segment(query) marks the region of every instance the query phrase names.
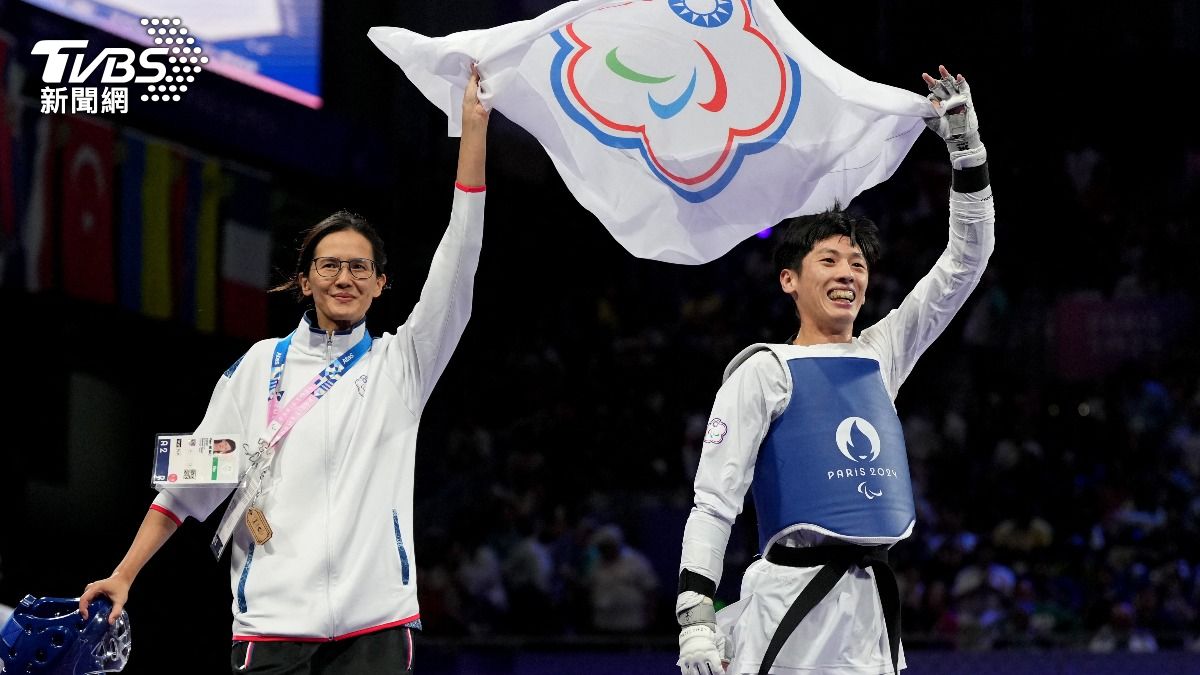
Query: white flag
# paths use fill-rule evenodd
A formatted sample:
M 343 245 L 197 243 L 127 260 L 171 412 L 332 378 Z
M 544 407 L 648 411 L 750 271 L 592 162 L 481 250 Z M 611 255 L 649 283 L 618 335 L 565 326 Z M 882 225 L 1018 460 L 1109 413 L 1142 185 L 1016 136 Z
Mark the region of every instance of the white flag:
M 474 61 L 486 86 L 484 101 L 530 132 L 544 146 L 571 192 L 635 256 L 676 263 L 700 264 L 721 256 L 740 241 L 788 217 L 822 211 L 838 200 L 847 204 L 856 194 L 890 177 L 924 127 L 921 117 L 934 115 L 927 99 L 917 93 L 868 81 L 833 62 L 796 31 L 771 0 L 580 0 L 564 4 L 532 20 L 433 38 L 390 26 L 372 28 L 368 37 L 398 65 L 423 94 L 448 115 L 451 136 L 460 132 L 462 94 Z

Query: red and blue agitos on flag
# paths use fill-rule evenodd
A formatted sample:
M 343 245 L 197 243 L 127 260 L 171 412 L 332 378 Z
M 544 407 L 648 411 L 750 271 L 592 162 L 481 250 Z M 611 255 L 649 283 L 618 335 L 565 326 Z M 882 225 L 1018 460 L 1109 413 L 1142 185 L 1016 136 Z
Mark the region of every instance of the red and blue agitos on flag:
M 373 27 L 368 36 L 448 118 L 450 134 L 458 134 L 462 92 L 474 62 L 482 77 L 482 100 L 531 133 L 545 149 L 568 188 L 634 256 L 694 265 L 719 257 L 739 242 L 791 216 L 822 211 L 837 201 L 847 205 L 856 194 L 890 177 L 925 126 L 921 118 L 935 114 L 923 94 L 868 81 L 832 61 L 806 39 L 771 0 L 580 0 L 563 4 L 533 19 L 431 39 L 401 28 Z
M 799 108 L 801 71 L 796 61 L 782 53 L 755 25 L 748 0 L 718 0 L 706 11 L 694 11 L 682 0 L 666 3 L 642 0 L 595 12 L 565 25 L 552 35 L 561 48 L 552 64 L 551 82 L 556 99 L 568 116 L 604 144 L 614 148 L 637 150 L 651 173 L 688 202 L 702 202 L 721 192 L 732 180 L 746 156 L 769 149 L 787 132 Z M 671 14 L 683 25 L 674 27 L 673 40 L 648 41 L 624 28 L 658 19 L 660 14 Z

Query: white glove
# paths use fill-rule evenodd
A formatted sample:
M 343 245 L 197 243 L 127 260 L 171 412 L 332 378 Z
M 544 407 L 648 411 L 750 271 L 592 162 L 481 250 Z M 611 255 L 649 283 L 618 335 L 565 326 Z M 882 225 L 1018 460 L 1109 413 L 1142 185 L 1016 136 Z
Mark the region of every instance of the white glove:
M 715 624 L 703 623 L 690 625 L 681 629 L 679 637 L 680 657 L 677 663 L 682 675 L 724 675 L 722 659 L 725 649 L 725 637 L 717 632 Z
M 716 630 L 715 615 L 712 599 L 699 593 L 689 591 L 680 594 L 676 604 L 677 617 L 682 627 L 679 637 L 680 657 L 677 663 L 682 675 L 724 675 L 723 658 L 725 654 L 726 642 L 725 637 Z
M 986 155 L 979 133 L 979 122 L 974 108 L 969 86 L 963 75 L 953 78 L 943 65 L 939 69 L 940 78 L 935 80 L 925 74 L 925 80 L 930 92 L 928 96 L 936 116 L 925 119 L 926 125 L 945 141 L 955 168 L 960 169 L 981 164 L 985 161 Z

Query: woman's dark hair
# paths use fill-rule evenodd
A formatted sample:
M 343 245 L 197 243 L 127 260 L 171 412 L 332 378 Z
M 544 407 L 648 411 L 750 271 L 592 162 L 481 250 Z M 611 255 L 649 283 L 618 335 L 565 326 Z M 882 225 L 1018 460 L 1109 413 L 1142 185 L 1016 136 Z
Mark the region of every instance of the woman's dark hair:
M 312 263 L 317 245 L 326 235 L 345 230 L 352 230 L 366 238 L 371 245 L 376 275 L 384 275 L 386 267 L 386 254 L 384 242 L 373 226 L 363 217 L 350 211 L 342 209 L 332 214 L 303 232 L 295 270 L 291 276 L 283 283 L 270 289 L 270 293 L 294 290 L 301 299 L 303 296 L 299 282 L 300 274 L 306 275 Z
M 836 201 L 832 208 L 822 213 L 793 218 L 782 227 L 780 238 L 774 249 L 773 260 L 776 274 L 784 269 L 799 270 L 804 258 L 818 242 L 833 236 L 847 236 L 861 251 L 869 268 L 875 264 L 882 252 L 878 229 L 870 219 L 856 217 L 843 210 Z

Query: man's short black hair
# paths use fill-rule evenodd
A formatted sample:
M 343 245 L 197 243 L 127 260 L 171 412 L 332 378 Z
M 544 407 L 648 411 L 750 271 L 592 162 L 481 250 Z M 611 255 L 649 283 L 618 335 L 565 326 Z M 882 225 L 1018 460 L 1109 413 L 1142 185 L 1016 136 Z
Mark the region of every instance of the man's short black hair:
M 833 207 L 822 213 L 793 218 L 780 227 L 779 238 L 773 253 L 773 260 L 776 273 L 786 269 L 800 270 L 803 258 L 821 241 L 832 236 L 846 236 L 859 248 L 866 260 L 868 268 L 873 267 L 882 252 L 877 225 L 868 219 L 854 216 L 843 210 L 837 202 Z

